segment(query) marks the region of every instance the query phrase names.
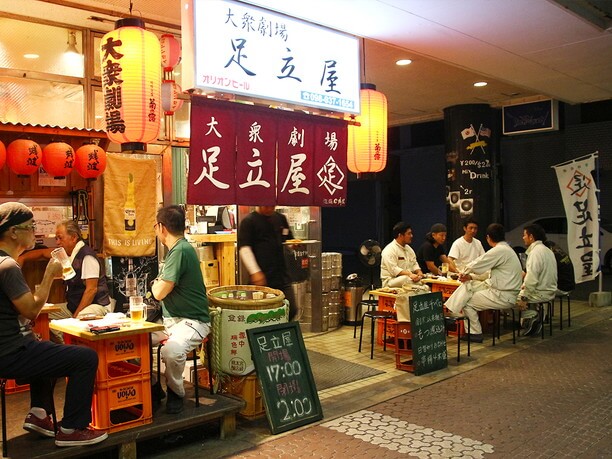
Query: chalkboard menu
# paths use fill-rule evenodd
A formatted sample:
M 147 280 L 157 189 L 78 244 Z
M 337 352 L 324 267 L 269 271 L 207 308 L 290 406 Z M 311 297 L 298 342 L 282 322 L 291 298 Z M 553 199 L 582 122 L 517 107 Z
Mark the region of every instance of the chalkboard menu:
M 323 418 L 322 410 L 300 328 L 298 322 L 291 322 L 269 326 L 247 329 L 247 333 L 253 361 L 261 384 L 267 417 L 273 434 L 284 432 L 319 420 Z
M 444 321 L 442 295 L 441 291 L 428 294 L 409 296 L 409 304 L 411 321 L 414 374 L 421 375 L 447 367 L 447 355 L 445 325 Z

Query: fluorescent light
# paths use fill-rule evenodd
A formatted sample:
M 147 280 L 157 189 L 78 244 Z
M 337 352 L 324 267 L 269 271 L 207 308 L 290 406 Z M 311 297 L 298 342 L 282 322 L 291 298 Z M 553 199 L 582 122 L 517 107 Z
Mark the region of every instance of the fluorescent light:
M 408 65 L 412 63 L 412 60 L 408 59 L 401 59 L 397 61 L 396 60 L 396 65 L 401 66 L 403 66 Z
M 28 53 L 23 55 L 23 57 L 27 59 L 38 59 L 40 56 L 38 54 L 32 53 Z
M 488 83 L 485 81 L 478 81 L 480 82 L 475 82 L 473 85 L 473 86 L 478 87 L 482 87 L 487 86 Z

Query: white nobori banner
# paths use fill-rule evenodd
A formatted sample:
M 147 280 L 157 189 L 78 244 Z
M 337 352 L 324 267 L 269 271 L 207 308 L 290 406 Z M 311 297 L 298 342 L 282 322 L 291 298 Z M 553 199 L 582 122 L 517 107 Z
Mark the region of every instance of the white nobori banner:
M 597 194 L 597 187 L 591 172 L 595 169 L 595 161 L 597 157 L 597 152 L 584 157 L 554 166 L 563 200 L 568 225 L 567 232 L 568 251 L 574 267 L 575 281 L 579 283 L 595 279 L 600 271 L 600 258 L 599 247 L 600 243 L 599 230 L 599 220 Z

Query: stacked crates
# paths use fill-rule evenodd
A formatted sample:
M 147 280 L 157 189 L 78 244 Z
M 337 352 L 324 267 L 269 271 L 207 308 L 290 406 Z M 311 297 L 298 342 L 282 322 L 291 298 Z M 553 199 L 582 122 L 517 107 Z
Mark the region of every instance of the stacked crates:
M 152 422 L 149 336 L 148 332 L 126 336 L 115 337 L 97 341 L 92 341 L 73 336 L 64 335 L 69 338 L 71 344 L 83 345 L 94 349 L 99 357 L 99 362 L 92 404 L 92 427 L 109 432 L 116 432 Z

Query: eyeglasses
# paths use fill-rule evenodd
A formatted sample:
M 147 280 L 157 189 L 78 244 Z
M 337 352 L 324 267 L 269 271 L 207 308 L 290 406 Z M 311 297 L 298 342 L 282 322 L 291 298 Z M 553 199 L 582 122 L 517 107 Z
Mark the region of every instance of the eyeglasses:
M 24 230 L 31 231 L 35 229 L 35 223 L 30 223 L 32 224 L 20 225 L 14 225 L 15 228 Z

